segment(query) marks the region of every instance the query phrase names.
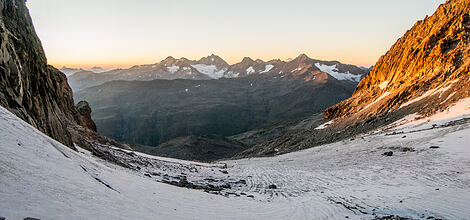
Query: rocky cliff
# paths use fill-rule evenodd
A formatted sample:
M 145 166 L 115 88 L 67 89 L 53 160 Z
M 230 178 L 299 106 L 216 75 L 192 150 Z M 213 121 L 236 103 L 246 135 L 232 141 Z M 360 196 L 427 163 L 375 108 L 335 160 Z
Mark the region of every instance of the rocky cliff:
M 361 81 L 356 90 L 353 97 L 327 110 L 325 114 L 326 119 L 355 117 L 361 119 L 367 119 L 406 109 L 410 112 L 418 112 L 424 116 L 446 108 L 450 104 L 462 97 L 468 96 L 468 81 L 470 65 L 470 47 L 469 43 L 470 35 L 470 0 L 449 0 L 438 8 L 434 15 L 417 22 L 412 29 L 406 32 L 377 63 L 367 77 Z M 425 94 L 430 97 L 411 103 L 410 101 Z
M 406 116 L 414 114 L 418 117 L 425 117 L 440 111 L 445 111 L 457 101 L 470 96 L 470 0 L 450 0 L 440 6 L 433 15 L 417 22 L 413 27 L 405 33 L 377 63 L 368 75 L 359 84 L 352 97 L 326 110 L 324 117 L 328 123 L 323 126 L 315 127 L 309 127 L 302 131 L 281 136 L 257 145 L 239 154 L 242 157 L 257 155 L 269 155 L 286 153 L 350 138 L 392 123 Z
M 25 5 L 25 0 L 0 0 L 0 104 L 24 120 L 55 139 L 68 146 L 73 147 L 72 136 L 68 130 L 69 125 L 80 125 L 96 131 L 96 127 L 90 117 L 90 111 L 83 109 L 84 102 L 78 111 L 74 104 L 72 91 L 67 83 L 66 76 L 58 70 L 48 65 L 41 43 L 35 32 L 28 10 Z

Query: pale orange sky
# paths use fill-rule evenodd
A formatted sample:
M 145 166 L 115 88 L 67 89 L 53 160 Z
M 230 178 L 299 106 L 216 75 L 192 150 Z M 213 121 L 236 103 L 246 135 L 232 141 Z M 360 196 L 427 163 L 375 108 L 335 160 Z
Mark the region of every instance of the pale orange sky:
M 392 1 L 360 0 L 355 1 L 345 0 L 322 1 L 318 0 L 297 0 L 278 2 L 263 0 L 228 0 L 224 1 L 208 0 L 193 1 L 189 0 L 172 1 L 152 0 L 127 1 L 123 0 L 36 0 L 27 2 L 38 34 L 43 44 L 49 63 L 57 67 L 67 66 L 88 68 L 94 66 L 100 66 L 106 68 L 129 67 L 135 65 L 155 63 L 169 56 L 196 59 L 213 54 L 219 55 L 229 63 L 235 63 L 247 56 L 252 58 L 265 60 L 294 58 L 303 52 L 312 58 L 327 60 L 336 60 L 346 63 L 364 66 L 371 66 L 385 53 L 399 37 L 417 21 L 433 13 L 442 0 L 396 0 Z

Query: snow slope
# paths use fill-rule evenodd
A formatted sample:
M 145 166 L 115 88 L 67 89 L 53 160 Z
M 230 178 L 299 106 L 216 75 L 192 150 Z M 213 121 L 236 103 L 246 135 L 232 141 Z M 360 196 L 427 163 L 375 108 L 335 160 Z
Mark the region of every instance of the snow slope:
M 176 187 L 158 182 L 158 177 L 145 177 L 142 172 L 120 167 L 97 158 L 84 151 L 75 152 L 46 136 L 0 107 L 0 215 L 9 219 L 21 219 L 25 217 L 34 217 L 44 219 L 343 219 L 347 216 L 351 219 L 370 219 L 378 215 L 397 215 L 418 218 L 431 216 L 448 219 L 470 219 L 470 146 L 470 115 L 443 121 L 434 121 L 418 125 L 404 125 L 399 128 L 357 138 L 276 157 L 223 161 L 218 164 L 205 164 L 154 157 L 147 157 L 160 163 L 157 167 L 142 167 L 141 170 L 158 169 L 162 172 L 180 174 L 180 169 L 171 170 L 169 164 L 196 165 L 199 171 L 191 174 L 190 179 L 209 178 L 243 179 L 247 184 L 235 185 L 224 191 L 227 196 L 209 194 L 202 191 Z M 227 164 L 227 175 L 218 171 L 222 162 Z M 395 154 L 389 158 L 381 154 L 392 150 Z M 410 147 L 412 151 L 403 152 L 405 147 Z M 253 199 L 243 195 L 254 195 Z M 437 145 L 439 149 L 430 149 Z

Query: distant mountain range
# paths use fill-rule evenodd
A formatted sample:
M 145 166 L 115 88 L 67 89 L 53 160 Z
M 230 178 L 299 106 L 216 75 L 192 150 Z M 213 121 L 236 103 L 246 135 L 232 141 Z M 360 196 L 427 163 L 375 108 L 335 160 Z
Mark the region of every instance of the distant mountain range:
M 350 97 L 359 81 L 369 72 L 356 66 L 342 64 L 338 62 L 314 60 L 303 54 L 288 62 L 277 60 L 267 62 L 245 58 L 239 63 L 230 66 L 218 56 L 212 55 L 196 61 L 168 58 L 159 63 L 152 65 L 136 66 L 126 70 L 116 70 L 103 73 L 79 72 L 70 77 L 69 82 L 75 89 L 76 100 L 87 100 L 93 109 L 92 116 L 101 134 L 132 145 L 135 149 L 144 150 L 149 153 L 169 155 L 167 151 L 157 150 L 173 146 L 177 152 L 180 147 L 187 150 L 187 140 L 206 140 L 202 142 L 191 142 L 192 147 L 196 143 L 223 143 L 219 140 L 209 140 L 212 136 L 206 136 L 200 139 L 195 137 L 165 144 L 161 147 L 152 149 L 144 146 L 155 147 L 174 138 L 185 136 L 195 136 L 214 135 L 230 136 L 240 134 L 255 129 L 261 129 L 281 123 L 295 122 L 322 112 L 328 107 Z M 224 158 L 250 146 L 255 142 L 250 141 L 234 148 L 236 142 L 222 141 L 227 144 L 227 152 L 211 156 L 212 159 Z M 192 159 L 187 153 L 173 155 L 180 158 L 203 160 L 194 153 Z M 244 139 L 252 139 L 252 135 L 242 135 Z M 284 131 L 282 129 L 268 135 L 274 135 Z M 215 152 L 206 147 L 199 147 L 204 150 Z M 206 152 L 197 155 L 210 155 Z M 159 77 L 172 79 L 154 79 Z M 101 85 L 85 88 L 97 84 Z M 112 79 L 121 79 L 107 82 Z
M 155 64 L 135 66 L 128 69 L 117 69 L 108 71 L 98 68 L 88 70 L 61 68 L 62 71 L 71 74 L 68 78 L 69 83 L 74 91 L 78 91 L 90 87 L 102 84 L 106 82 L 117 80 L 136 81 L 149 81 L 159 79 L 165 79 L 169 80 L 178 79 L 207 80 L 226 78 L 237 78 L 260 74 L 268 75 L 278 78 L 288 77 L 302 78 L 307 81 L 313 80 L 314 73 L 324 72 L 338 80 L 344 81 L 348 81 L 356 85 L 369 70 L 352 65 L 348 65 L 335 61 L 324 61 L 311 59 L 304 54 L 302 54 L 296 58 L 290 61 L 273 60 L 269 61 L 256 60 L 246 57 L 239 63 L 230 65 L 218 56 L 212 55 L 197 60 L 191 60 L 184 58 L 177 59 L 169 57 Z

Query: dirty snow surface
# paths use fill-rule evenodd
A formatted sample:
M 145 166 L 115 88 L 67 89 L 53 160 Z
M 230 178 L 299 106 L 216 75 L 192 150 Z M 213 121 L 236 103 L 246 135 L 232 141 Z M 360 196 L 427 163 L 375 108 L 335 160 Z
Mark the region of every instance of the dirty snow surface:
M 353 139 L 271 158 L 258 158 L 237 160 L 208 164 L 156 157 L 101 146 L 121 161 L 119 166 L 103 160 L 82 149 L 75 152 L 44 135 L 4 109 L 0 107 L 0 216 L 9 219 L 22 219 L 26 217 L 45 219 L 346 219 L 372 219 L 376 217 L 392 215 L 415 218 L 470 219 L 470 114 L 447 120 L 402 126 L 357 137 Z M 393 156 L 384 156 L 384 152 L 393 152 Z

